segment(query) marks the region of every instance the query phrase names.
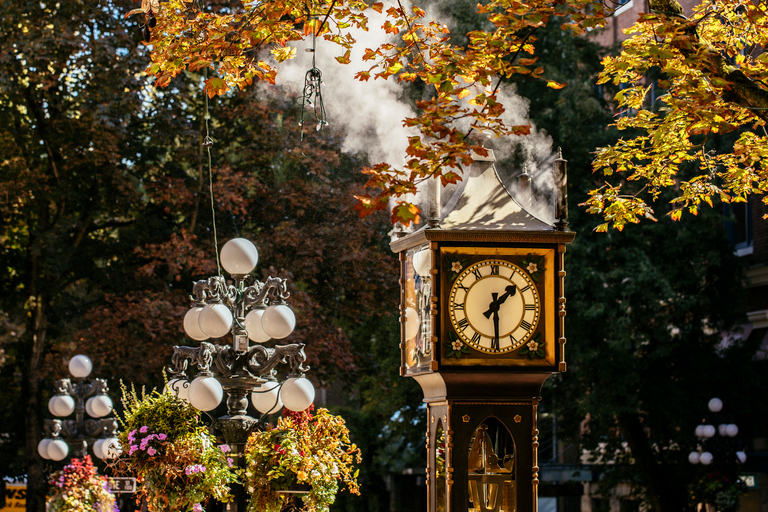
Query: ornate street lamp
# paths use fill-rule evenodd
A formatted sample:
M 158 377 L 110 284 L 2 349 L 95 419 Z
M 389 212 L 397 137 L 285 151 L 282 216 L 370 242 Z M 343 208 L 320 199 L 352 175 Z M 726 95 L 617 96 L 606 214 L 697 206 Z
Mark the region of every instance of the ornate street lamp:
M 733 443 L 715 443 L 713 439 L 717 433 L 724 440 L 736 437 L 739 430 L 736 424 L 721 423 L 716 427 L 712 424 L 704 423 L 696 427 L 695 434 L 699 441 L 699 445 L 697 450 L 691 452 L 688 457 L 689 462 L 693 464 L 701 464 L 705 466 L 709 465 L 716 461 L 716 457 L 708 447 L 712 445 L 718 453 L 719 463 L 729 465 L 746 463 L 746 453 L 743 451 L 736 451 L 732 448 Z M 708 408 L 711 413 L 717 414 L 722 410 L 723 402 L 718 398 L 712 398 L 708 403 Z
M 169 371 L 173 378 L 168 383 L 168 387 L 199 410 L 207 412 L 217 408 L 226 392 L 227 414 L 213 421 L 213 427 L 231 447 L 234 459 L 241 468 L 244 464 L 244 448 L 249 435 L 260 426 L 260 420 L 248 415 L 249 395 L 254 408 L 264 417 L 285 408 L 294 411 L 303 411 L 312 404 L 315 394 L 314 386 L 303 375 L 308 371 L 303 343 L 277 344 L 274 340 L 284 339 L 292 333 L 296 322 L 294 313 L 286 303 L 289 296 L 286 279 L 270 276 L 264 283 L 250 275 L 258 263 L 258 250 L 249 240 L 237 238 L 226 243 L 221 250 L 221 264 L 231 276 L 231 284 L 219 275 L 195 282 L 191 296 L 192 306 L 184 317 L 184 329 L 189 337 L 200 342 L 198 347 L 175 346 Z M 245 493 L 242 486 L 235 485 L 235 502 L 227 508 L 232 512 L 245 512 Z M 205 340 L 226 337 L 230 332 L 233 338 L 225 344 L 214 344 Z M 280 365 L 288 366 L 281 383 L 277 370 Z M 189 369 L 197 365 L 196 377 L 190 381 Z
M 55 380 L 55 395 L 49 400 L 48 407 L 51 414 L 60 418 L 65 418 L 75 413 L 75 419 L 46 419 L 44 426 L 46 437 L 38 444 L 38 453 L 45 459 L 60 461 L 68 456 L 71 448 L 75 457 L 84 457 L 90 443 L 93 452 L 99 459 L 110 459 L 118 456 L 121 451 L 120 444 L 116 436 L 118 427 L 116 418 L 106 417 L 112 412 L 113 404 L 108 394 L 107 380 L 96 378 L 86 382 L 93 368 L 91 360 L 86 355 L 76 355 L 69 362 L 69 370 L 73 378 Z
M 173 376 L 167 386 L 202 412 L 217 408 L 226 392 L 227 414 L 214 422 L 214 426 L 231 445 L 243 445 L 251 432 L 258 427 L 259 420 L 247 414 L 249 395 L 255 409 L 264 415 L 280 411 L 283 406 L 290 410 L 301 411 L 313 404 L 315 389 L 303 375 L 309 369 L 305 364 L 304 344 L 275 344 L 275 340 L 284 339 L 292 333 L 296 322 L 294 313 L 286 303 L 289 296 L 286 279 L 270 276 L 264 283 L 250 275 L 258 263 L 258 252 L 254 244 L 242 237 L 226 242 L 221 251 L 221 264 L 231 276 L 230 284 L 220 275 L 195 282 L 191 296 L 192 306 L 184 318 L 184 329 L 189 337 L 202 343 L 197 347 L 175 346 L 169 373 Z M 214 344 L 205 340 L 224 337 L 230 333 L 232 338 L 227 344 Z M 287 375 L 280 383 L 277 370 L 279 365 L 287 365 Z M 197 374 L 191 381 L 188 373 L 191 364 L 197 366 Z

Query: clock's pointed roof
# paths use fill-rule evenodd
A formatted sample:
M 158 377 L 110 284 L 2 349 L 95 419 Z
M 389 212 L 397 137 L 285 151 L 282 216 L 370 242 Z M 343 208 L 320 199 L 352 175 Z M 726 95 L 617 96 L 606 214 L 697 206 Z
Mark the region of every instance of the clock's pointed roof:
M 554 230 L 555 227 L 537 218 L 527 211 L 515 198 L 500 178 L 492 159 L 488 161 L 473 164 L 463 178 L 462 182 L 453 195 L 443 208 L 439 225 L 442 230 L 508 230 L 543 231 Z
M 461 173 L 462 179 L 447 199 L 443 201 L 440 213 L 432 226 L 424 225 L 412 233 L 402 234 L 391 242 L 392 251 L 398 252 L 430 240 L 471 241 L 508 241 L 537 243 L 542 242 L 570 243 L 576 234 L 567 230 L 558 230 L 556 226 L 536 217 L 520 204 L 503 182 L 494 164 L 493 154 L 490 149 L 488 158 L 475 155 L 475 163 Z M 429 208 L 421 208 L 425 213 Z

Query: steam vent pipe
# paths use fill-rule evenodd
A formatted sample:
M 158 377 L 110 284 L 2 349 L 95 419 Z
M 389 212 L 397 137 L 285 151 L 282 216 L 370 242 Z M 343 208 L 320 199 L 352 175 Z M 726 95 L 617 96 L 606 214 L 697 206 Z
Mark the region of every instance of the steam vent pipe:
M 555 215 L 556 221 L 555 225 L 557 229 L 562 231 L 566 230 L 568 224 L 567 185 L 567 161 L 562 156 L 562 150 L 558 147 L 558 156 L 554 163 L 555 199 Z

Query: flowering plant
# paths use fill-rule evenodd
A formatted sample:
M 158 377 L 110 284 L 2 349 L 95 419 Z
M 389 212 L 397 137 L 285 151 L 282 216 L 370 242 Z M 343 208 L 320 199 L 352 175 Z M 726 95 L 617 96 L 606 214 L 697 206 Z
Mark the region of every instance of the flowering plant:
M 47 510 L 51 512 L 117 512 L 115 497 L 110 491 L 107 478 L 103 476 L 98 475 L 90 457 L 86 455 L 82 460 L 73 458 L 70 464 L 54 474 L 50 481 L 53 493 L 50 497 Z
M 277 425 L 266 430 L 254 432 L 250 437 L 245 448 L 246 468 L 244 477 L 246 489 L 252 496 L 247 512 L 278 512 L 292 506 L 291 499 L 284 492 L 296 484 L 309 486 L 308 492 L 302 496 L 303 506 L 300 510 L 307 512 L 327 512 L 333 502 L 342 482 L 352 494 L 360 494 L 357 482 L 358 470 L 354 470 L 353 464 L 361 462 L 360 450 L 349 439 L 349 432 L 342 417 L 331 415 L 327 409 L 320 409 L 313 415 L 311 406 L 307 411 L 296 413 L 286 412 L 278 421 Z
M 232 459 L 227 456 L 228 446 L 217 447 L 214 438 L 200 420 L 198 411 L 185 401 L 172 393 L 154 393 L 139 398 L 134 389 L 130 393 L 123 387 L 124 415 L 120 420 L 124 428 L 120 436 L 123 453 L 113 465 L 120 474 L 138 475 L 137 503 L 145 498 L 151 512 L 176 512 L 185 511 L 202 512 L 203 506 L 211 497 L 221 502 L 232 501 L 229 484 L 237 480 L 233 467 Z
M 746 486 L 742 480 L 734 475 L 730 476 L 724 475 L 717 471 L 704 471 L 699 474 L 694 482 L 689 489 L 690 502 L 694 506 L 699 503 L 705 503 L 714 505 L 719 512 L 734 512 L 738 510 L 740 497 L 747 491 Z

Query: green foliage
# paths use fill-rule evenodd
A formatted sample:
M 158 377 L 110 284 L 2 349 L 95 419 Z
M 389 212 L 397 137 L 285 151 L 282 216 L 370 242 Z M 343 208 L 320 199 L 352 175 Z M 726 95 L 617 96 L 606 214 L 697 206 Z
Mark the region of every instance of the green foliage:
M 149 509 L 155 512 L 177 512 L 181 510 L 201 512 L 203 506 L 212 498 L 221 502 L 232 501 L 229 485 L 237 480 L 232 459 L 227 457 L 228 446 L 216 446 L 214 437 L 200 421 L 199 412 L 187 402 L 172 393 L 142 393 L 140 398 L 134 388 L 129 392 L 123 386 L 123 402 L 125 410 L 120 421 L 124 428 L 120 435 L 123 453 L 112 465 L 119 475 L 136 476 L 140 486 L 136 494 L 137 503 L 146 498 Z
M 685 209 L 696 216 L 704 204 L 713 207 L 713 200 L 742 203 L 749 194 L 763 194 L 768 191 L 768 157 L 765 124 L 768 119 L 768 61 L 761 52 L 753 52 L 768 43 L 768 18 L 765 5 L 705 0 L 694 7 L 693 16 L 686 18 L 678 2 L 651 2 L 651 13 L 643 15 L 628 31 L 632 36 L 624 42 L 621 55 L 604 59 L 604 69 L 598 83 L 611 82 L 622 87 L 614 98 L 622 114 L 615 124 L 618 129 L 628 132 L 627 137 L 597 150 L 594 163 L 595 170 L 609 176 L 607 184 L 592 190 L 586 203 L 589 212 L 601 215 L 606 222 L 597 229 L 604 232 L 609 225 L 620 230 L 628 223 L 638 223 L 643 217 L 655 220 L 648 202 L 658 200 L 663 191 L 674 189 L 677 195 L 665 199 L 673 208 L 666 214 L 679 221 Z M 735 132 L 738 136 L 729 148 L 717 152 L 708 143 L 714 135 Z M 661 71 L 661 78 L 651 87 L 651 73 Z M 696 169 L 692 176 L 681 173 L 686 169 Z
M 140 397 L 133 386 L 130 391 L 121 382 L 123 411 L 122 417 L 117 416 L 122 428 L 121 441 L 126 446 L 128 433 L 148 426 L 152 431 L 166 434 L 168 442 L 173 442 L 192 433 L 206 428 L 200 419 L 200 413 L 186 401 L 181 399 L 173 393 L 159 393 L 155 391 L 148 394 L 142 389 Z
M 714 505 L 719 512 L 736 512 L 739 508 L 739 503 L 741 496 L 746 492 L 746 487 L 744 483 L 741 479 L 725 475 L 715 471 L 702 471 L 691 486 L 689 490 L 690 503 L 694 506 L 699 503 L 706 503 Z
M 246 489 L 251 495 L 248 512 L 279 512 L 292 502 L 291 494 L 279 493 L 297 485 L 309 486 L 309 490 L 301 498 L 304 504 L 301 510 L 308 512 L 327 512 L 336 498 L 340 484 L 344 484 L 351 494 L 359 494 L 357 479 L 359 471 L 354 469 L 355 462 L 360 463 L 362 459 L 358 447 L 350 442 L 349 432 L 342 417 L 332 415 L 325 409 L 319 409 L 314 416 L 309 410 L 302 412 L 289 414 L 280 418 L 276 426 L 252 433 L 245 448 L 246 467 L 244 477 Z

